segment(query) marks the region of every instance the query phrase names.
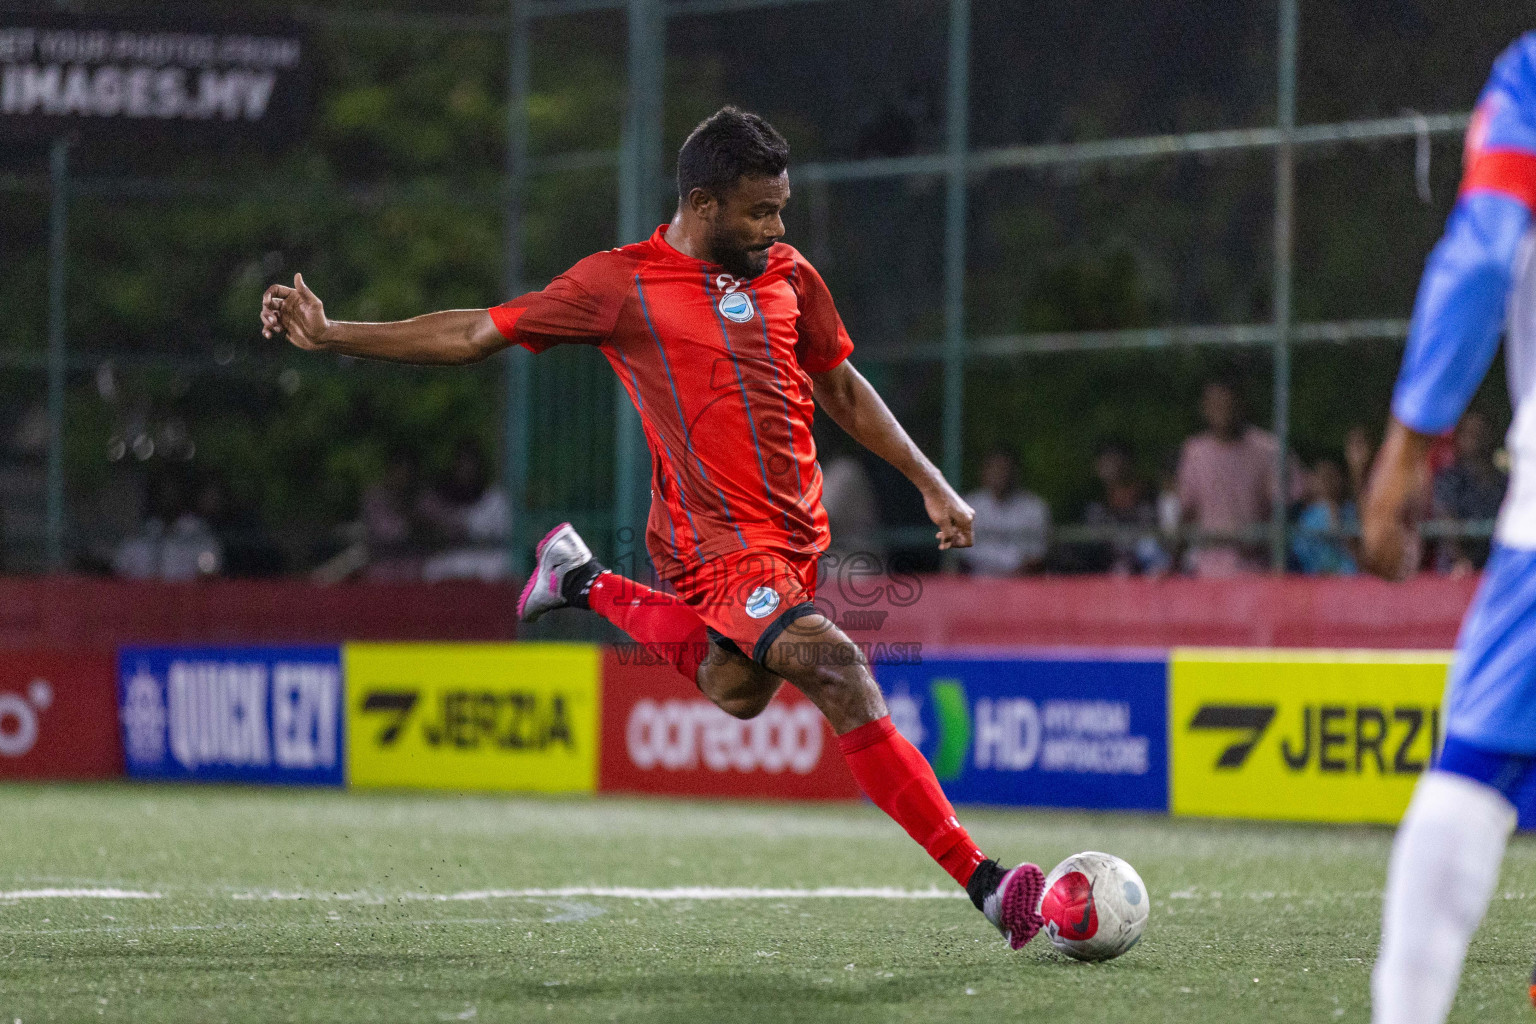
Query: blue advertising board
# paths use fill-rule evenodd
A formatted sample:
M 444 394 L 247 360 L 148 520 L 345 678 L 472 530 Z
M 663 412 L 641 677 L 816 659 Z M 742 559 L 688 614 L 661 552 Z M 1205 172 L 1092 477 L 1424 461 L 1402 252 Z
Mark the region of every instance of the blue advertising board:
M 343 785 L 345 757 L 340 647 L 127 647 L 119 651 L 119 707 L 128 774 L 135 778 L 311 785 Z
M 1168 807 L 1167 659 L 1073 657 L 943 656 L 934 660 L 925 655 L 921 664 L 881 664 L 874 667 L 896 726 L 928 758 L 951 800 L 957 803 L 1167 811 Z

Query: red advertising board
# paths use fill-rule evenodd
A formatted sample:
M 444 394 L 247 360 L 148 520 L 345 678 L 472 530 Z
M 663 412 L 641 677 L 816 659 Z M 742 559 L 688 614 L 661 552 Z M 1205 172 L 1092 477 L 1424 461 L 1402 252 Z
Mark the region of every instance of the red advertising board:
M 685 796 L 814 800 L 855 799 L 861 794 L 837 747 L 835 735 L 814 705 L 787 685 L 760 716 L 747 722 L 735 719 L 714 706 L 669 665 L 641 664 L 643 653 L 631 648 L 604 651 L 599 790 Z
M 124 774 L 124 756 L 117 718 L 116 663 L 113 654 L 72 654 L 27 650 L 0 651 L 0 778 L 81 779 L 114 777 Z

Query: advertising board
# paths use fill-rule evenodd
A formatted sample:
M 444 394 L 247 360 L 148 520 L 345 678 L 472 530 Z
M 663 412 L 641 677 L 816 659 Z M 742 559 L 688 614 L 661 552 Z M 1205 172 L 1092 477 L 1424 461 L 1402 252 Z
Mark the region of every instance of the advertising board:
M 875 670 L 897 728 L 925 754 L 953 802 L 1033 806 L 1166 810 L 1168 781 L 1166 725 L 1167 663 L 1162 658 L 1052 655 L 1038 657 L 997 655 L 925 658 L 917 665 L 876 665 Z
M 1431 762 L 1442 738 L 1441 700 L 1451 656 L 1448 652 L 1412 652 L 1200 649 L 1172 652 L 1170 697 L 1172 811 L 1177 814 L 1310 821 L 1396 823 L 1406 807 L 1416 781 Z
M 349 779 L 355 786 L 558 792 L 592 791 L 596 783 L 600 652 L 592 645 L 549 643 L 510 644 L 349 644 L 345 648 L 350 734 Z
M 738 720 L 718 709 L 669 665 L 646 664 L 646 659 L 633 657 L 638 648 L 610 648 L 605 652 L 603 674 L 603 716 L 600 788 L 604 791 L 649 793 L 688 796 L 818 800 L 859 798 L 860 792 L 838 748 L 835 735 L 817 708 L 795 689 L 786 685 L 762 713 L 749 721 Z
M 325 647 L 134 647 L 121 649 L 118 659 L 118 703 L 128 775 L 139 778 L 321 785 L 342 785 L 344 736 L 339 648 Z
M 48 651 L 11 650 L 0 661 L 0 778 L 85 779 L 120 776 L 124 771 L 122 743 L 118 733 L 114 659 L 110 653 L 64 653 Z

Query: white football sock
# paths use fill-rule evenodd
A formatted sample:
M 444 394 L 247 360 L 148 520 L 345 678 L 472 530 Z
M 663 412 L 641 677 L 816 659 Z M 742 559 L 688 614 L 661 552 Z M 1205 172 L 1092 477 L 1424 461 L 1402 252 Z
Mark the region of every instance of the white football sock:
M 1470 939 L 1483 918 L 1497 881 L 1507 841 L 1516 821 L 1516 810 L 1496 789 L 1457 774 L 1432 771 L 1421 777 L 1393 845 L 1384 900 L 1382 942 L 1372 980 L 1374 1024 L 1442 1024 L 1451 1008 Z

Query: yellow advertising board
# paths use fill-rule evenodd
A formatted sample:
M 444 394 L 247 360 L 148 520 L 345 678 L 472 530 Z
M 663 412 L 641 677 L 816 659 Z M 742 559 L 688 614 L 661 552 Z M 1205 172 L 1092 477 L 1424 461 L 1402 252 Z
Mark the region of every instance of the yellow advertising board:
M 354 786 L 561 792 L 591 791 L 596 787 L 600 651 L 593 645 L 546 643 L 509 644 L 347 644 L 343 651 L 347 690 L 349 783 Z
M 1416 652 L 1186 649 L 1173 651 L 1170 667 L 1170 711 L 1171 809 L 1174 814 L 1307 821 L 1396 823 L 1405 809 L 1419 774 L 1427 767 L 1442 738 L 1441 704 L 1450 653 Z

